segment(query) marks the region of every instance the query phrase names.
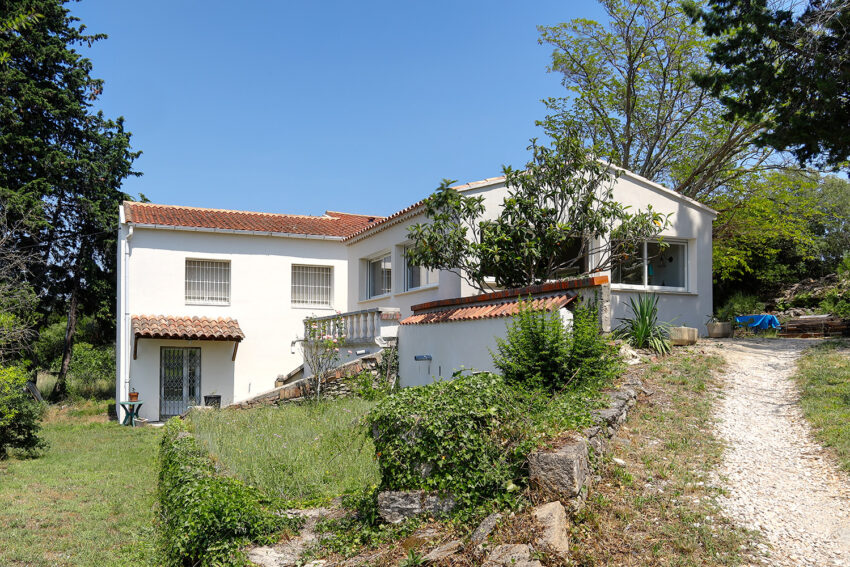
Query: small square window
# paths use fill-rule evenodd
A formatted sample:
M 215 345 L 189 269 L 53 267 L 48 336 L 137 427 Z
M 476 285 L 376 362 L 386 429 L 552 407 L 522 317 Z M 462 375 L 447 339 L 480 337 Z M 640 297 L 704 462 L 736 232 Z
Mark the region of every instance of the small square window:
M 193 260 L 187 259 L 185 266 L 185 298 L 186 304 L 218 305 L 228 305 L 230 301 L 230 262 L 217 260 Z
M 332 307 L 332 267 L 326 266 L 315 266 L 293 265 L 291 283 L 291 301 L 293 305 L 301 305 L 323 307 Z

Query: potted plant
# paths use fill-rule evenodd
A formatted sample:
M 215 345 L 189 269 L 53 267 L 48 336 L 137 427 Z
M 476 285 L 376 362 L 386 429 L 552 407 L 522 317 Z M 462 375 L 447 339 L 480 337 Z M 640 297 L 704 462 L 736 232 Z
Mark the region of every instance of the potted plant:
M 129 393 L 129 401 L 134 402 L 138 401 L 139 394 L 133 387 Z
M 733 316 L 729 310 L 720 308 L 714 316 L 710 316 L 706 324 L 708 336 L 711 338 L 724 338 L 733 336 L 733 326 L 732 322 Z

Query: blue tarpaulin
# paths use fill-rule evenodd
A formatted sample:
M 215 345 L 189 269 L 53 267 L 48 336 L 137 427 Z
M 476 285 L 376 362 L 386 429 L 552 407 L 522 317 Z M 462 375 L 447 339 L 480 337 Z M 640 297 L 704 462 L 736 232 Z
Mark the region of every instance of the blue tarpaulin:
M 769 328 L 778 329 L 780 328 L 780 324 L 777 318 L 773 315 L 761 314 L 763 315 L 753 315 L 737 316 L 736 321 L 738 324 L 755 329 L 755 328 L 765 330 Z

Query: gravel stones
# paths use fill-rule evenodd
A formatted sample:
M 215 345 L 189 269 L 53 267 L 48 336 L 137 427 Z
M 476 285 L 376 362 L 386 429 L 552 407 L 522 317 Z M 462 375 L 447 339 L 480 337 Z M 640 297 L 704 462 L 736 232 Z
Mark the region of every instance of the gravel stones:
M 813 440 L 810 427 L 802 415 L 797 389 L 791 378 L 798 357 L 803 349 L 812 345 L 813 341 L 756 339 L 721 342 L 723 348 L 717 350 L 727 359 L 728 371 L 725 376 L 724 396 L 718 403 L 718 434 L 727 444 L 723 462 L 717 471 L 718 483 L 728 488 L 728 496 L 721 498 L 720 503 L 727 516 L 747 528 L 760 531 L 772 546 L 766 563 L 780 567 L 801 566 L 850 566 L 850 479 L 840 472 L 818 443 Z

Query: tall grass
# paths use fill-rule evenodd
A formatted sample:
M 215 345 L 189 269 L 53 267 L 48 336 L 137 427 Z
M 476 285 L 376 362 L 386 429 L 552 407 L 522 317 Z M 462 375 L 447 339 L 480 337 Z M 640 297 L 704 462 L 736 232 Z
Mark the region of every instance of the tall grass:
M 114 376 L 102 377 L 91 379 L 80 379 L 70 372 L 67 377 L 67 387 L 69 398 L 77 402 L 85 400 L 105 400 L 114 399 L 116 386 Z M 50 398 L 57 379 L 57 373 L 39 371 L 37 377 L 37 386 L 43 397 Z
M 850 472 L 850 356 L 847 351 L 839 348 L 850 346 L 846 341 L 832 341 L 810 348 L 799 361 L 796 378 L 802 393 L 801 403 L 805 416 L 814 426 L 816 435 L 822 442 L 833 450 L 842 468 Z
M 362 423 L 362 418 L 376 403 L 357 398 L 342 399 L 242 410 L 205 410 L 192 412 L 189 417 L 190 427 L 226 472 L 258 487 L 266 493 L 300 503 L 331 498 L 378 483 L 379 477 L 374 446 Z

